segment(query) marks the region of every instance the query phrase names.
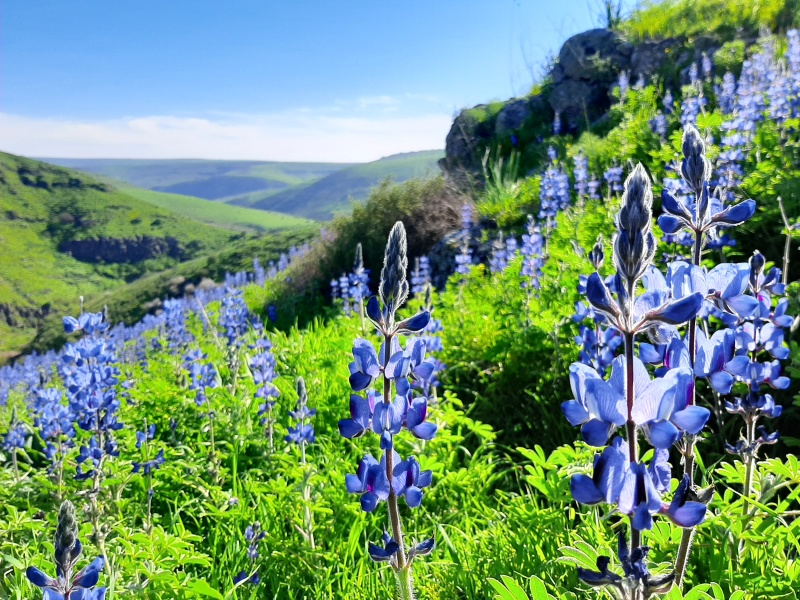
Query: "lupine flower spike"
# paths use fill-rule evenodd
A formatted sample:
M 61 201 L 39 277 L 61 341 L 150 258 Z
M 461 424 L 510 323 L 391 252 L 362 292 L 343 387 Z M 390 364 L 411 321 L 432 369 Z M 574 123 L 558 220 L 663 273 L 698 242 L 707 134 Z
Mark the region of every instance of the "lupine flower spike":
M 315 546 L 312 515 L 310 507 L 311 498 L 310 475 L 307 469 L 306 447 L 316 441 L 315 433 L 310 421 L 316 414 L 316 409 L 309 409 L 307 405 L 308 397 L 305 381 L 302 377 L 297 377 L 296 388 L 298 397 L 297 408 L 289 413 L 292 420 L 296 421 L 296 427 L 288 427 L 288 434 L 285 438 L 287 442 L 297 444 L 301 450 L 301 465 L 304 471 L 303 495 L 304 507 L 304 522 L 305 528 L 303 533 L 313 550 Z
M 581 362 L 570 366 L 570 379 L 575 399 L 563 403 L 562 410 L 572 425 L 580 426 L 585 441 L 592 446 L 604 446 L 620 427 L 625 427 L 626 439 L 616 436 L 595 460 L 593 476 L 575 475 L 571 481 L 572 496 L 581 504 L 609 503 L 629 519 L 631 536 L 630 550 L 624 537 L 619 544 L 619 557 L 625 576 L 608 571 L 609 560 L 606 556 L 598 561 L 598 571 L 579 570 L 579 577 L 591 586 L 612 586 L 623 600 L 635 600 L 666 591 L 673 578 L 672 574 L 651 578 L 646 566 L 647 548 L 641 544 L 641 531 L 653 529 L 655 516 L 661 514 L 681 527 L 693 527 L 705 518 L 705 504 L 687 500 L 689 480 L 685 476 L 669 505 L 661 501 L 670 481 L 669 448 L 684 436 L 698 434 L 711 414 L 707 409 L 689 405 L 688 398 L 692 383 L 692 371 L 684 367 L 670 371 L 666 376 L 652 380 L 634 348 L 636 335 L 645 332 L 657 337 L 666 328 L 672 328 L 694 318 L 705 299 L 697 291 L 674 299 L 660 289 L 649 289 L 637 295 L 639 282 L 648 278 L 656 248 L 652 227 L 652 196 L 649 178 L 641 165 L 637 165 L 625 182 L 621 208 L 616 223 L 617 232 L 612 243 L 616 277 L 608 284 L 597 271 L 603 260 L 603 250 L 601 241 L 589 254 L 596 271 L 587 278 L 585 288 L 591 311 L 602 316 L 624 339 L 624 355 L 613 360 L 610 377 L 607 381 L 593 367 Z M 655 451 L 649 466 L 640 461 L 638 433 L 643 432 Z
M 437 426 L 427 421 L 428 404 L 426 397 L 415 397 L 409 379 L 429 379 L 433 371 L 433 364 L 425 360 L 426 342 L 419 338 L 410 338 L 404 350 L 397 338 L 421 332 L 429 324 L 430 314 L 426 310 L 398 322 L 396 313 L 406 300 L 410 289 L 405 275 L 408 267 L 406 233 L 402 223 L 397 222 L 389 235 L 379 287 L 379 295 L 370 298 L 367 305 L 367 316 L 384 339 L 378 353 L 368 340 L 356 339 L 353 351 L 354 361 L 349 365 L 351 389 L 356 393 L 350 397 L 350 418 L 339 422 L 340 433 L 347 438 L 359 437 L 370 430 L 379 436 L 383 455 L 379 461 L 369 454 L 362 459 L 355 474 L 346 475 L 347 492 L 360 495 L 362 510 L 372 513 L 383 500 L 388 504 L 390 533 L 384 534 L 383 545 L 370 544 L 370 555 L 374 560 L 389 563 L 395 571 L 399 600 L 410 600 L 414 597 L 411 565 L 416 556 L 427 554 L 433 549 L 433 538 L 408 548 L 404 538 L 399 510 L 399 498 L 404 497 L 409 507 L 414 508 L 420 505 L 426 487 L 432 483 L 432 471 L 423 471 L 414 456 L 403 461 L 394 448 L 394 438 L 404 427 L 418 439 L 429 440 L 435 436 Z M 375 382 L 380 383 L 380 392 L 371 389 Z M 366 398 L 356 394 L 365 391 Z

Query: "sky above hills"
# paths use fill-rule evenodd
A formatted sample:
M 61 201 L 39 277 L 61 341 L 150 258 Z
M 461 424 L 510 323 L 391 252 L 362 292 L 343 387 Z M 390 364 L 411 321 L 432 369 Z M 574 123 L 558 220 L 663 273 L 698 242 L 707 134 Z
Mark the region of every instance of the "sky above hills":
M 253 159 L 267 160 L 361 162 L 400 152 L 442 148 L 454 114 L 464 107 L 526 93 L 567 37 L 598 24 L 599 0 L 407 0 L 400 2 L 341 0 L 135 0 L 69 0 L 6 0 L 0 8 L 0 150 L 32 156 L 91 157 Z

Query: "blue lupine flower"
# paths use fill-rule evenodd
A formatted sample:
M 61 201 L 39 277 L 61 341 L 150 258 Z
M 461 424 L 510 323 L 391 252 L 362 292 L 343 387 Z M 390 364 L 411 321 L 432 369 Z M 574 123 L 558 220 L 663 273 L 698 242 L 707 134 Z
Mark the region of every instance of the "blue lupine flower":
M 388 532 L 384 532 L 382 539 L 383 545 L 379 546 L 370 542 L 368 547 L 370 556 L 375 562 L 389 562 L 393 561 L 394 557 L 400 548 L 396 541 L 390 536 Z
M 649 121 L 649 125 L 652 131 L 659 135 L 662 140 L 666 140 L 667 128 L 667 120 L 664 114 L 659 110 L 654 117 Z
M 2 447 L 7 451 L 11 451 L 15 449 L 21 449 L 25 446 L 27 438 L 31 435 L 26 425 L 20 422 L 13 423 L 13 425 L 5 435 Z
M 258 521 L 246 527 L 244 536 L 248 544 L 247 556 L 251 563 L 250 572 L 242 570 L 233 578 L 234 586 L 243 582 L 247 584 L 256 585 L 260 583 L 260 577 L 255 567 L 255 561 L 259 558 L 258 546 L 259 542 L 264 539 L 266 534 L 261 529 L 260 523 Z
M 674 111 L 674 99 L 672 94 L 670 90 L 667 90 L 663 98 L 662 103 L 663 107 L 666 114 L 672 114 Z
M 346 475 L 346 488 L 349 493 L 361 495 L 361 508 L 366 512 L 373 512 L 380 501 L 384 501 L 389 497 L 390 487 L 385 468 L 385 457 L 379 463 L 370 455 L 366 455 L 359 464 L 358 469 L 355 475 L 350 474 Z
M 380 437 L 380 444 L 384 452 L 379 462 L 369 454 L 362 459 L 356 473 L 347 475 L 345 483 L 349 493 L 360 495 L 362 511 L 372 512 L 381 501 L 387 501 L 393 530 L 401 529 L 398 510 L 398 496 L 404 495 L 409 506 L 418 506 L 422 498 L 422 488 L 431 484 L 431 471 L 421 471 L 416 458 L 410 457 L 404 462 L 394 449 L 394 438 L 404 427 L 420 439 L 431 439 L 436 431 L 435 425 L 427 424 L 427 399 L 414 397 L 408 378 L 429 380 L 435 367 L 425 359 L 426 341 L 421 338 L 411 338 L 403 349 L 398 340 L 399 336 L 420 333 L 430 323 L 430 312 L 426 310 L 396 323 L 396 313 L 406 300 L 409 292 L 406 274 L 408 263 L 405 230 L 402 223 L 397 222 L 389 235 L 379 287 L 379 296 L 370 297 L 366 307 L 367 316 L 383 339 L 379 353 L 368 340 L 356 339 L 353 350 L 354 361 L 349 365 L 351 387 L 355 392 L 368 390 L 381 375 L 384 381 L 382 398 L 369 390 L 365 399 L 350 396 L 350 418 L 339 422 L 339 431 L 346 438 L 362 436 L 369 428 Z M 434 547 L 432 541 L 406 551 L 403 541 L 398 539 L 395 549 L 390 539 L 385 539 L 383 548 L 371 544 L 370 553 L 375 560 L 387 561 L 396 569 L 399 585 L 411 592 L 410 565 L 416 555 L 426 553 Z M 469 221 L 469 212 L 464 210 L 465 226 Z
M 693 527 L 703 522 L 707 513 L 707 509 L 706 505 L 700 502 L 692 501 L 687 500 L 689 493 L 689 477 L 686 473 L 681 480 L 668 507 L 662 507 L 661 512 L 673 522 L 681 527 Z
M 250 319 L 249 312 L 241 290 L 230 288 L 226 290 L 226 294 L 222 301 L 222 307 L 219 322 L 220 326 L 224 328 L 226 337 L 230 346 L 237 348 L 241 345 L 243 336 L 247 331 Z
M 141 471 L 145 476 L 149 475 L 152 471 L 157 469 L 166 462 L 164 455 L 164 450 L 162 447 L 154 459 L 142 462 L 132 462 L 132 472 L 135 474 Z
M 570 482 L 572 496 L 578 503 L 590 505 L 601 503 L 613 504 L 617 501 L 629 462 L 627 453 L 626 442 L 620 437 L 616 437 L 611 445 L 607 446 L 601 454 L 595 456 L 592 478 L 582 474 L 573 475 Z
M 415 268 L 411 277 L 411 293 L 416 296 L 424 292 L 427 285 L 430 285 L 430 263 L 427 256 L 421 256 L 415 260 Z
M 679 439 L 684 432 L 695 435 L 702 430 L 710 416 L 710 411 L 705 408 L 690 404 L 694 383 L 692 371 L 686 367 L 680 367 L 669 370 L 663 378 L 654 379 L 637 394 L 632 411 L 632 417 L 637 426 L 642 428 L 651 444 L 658 449 L 668 449 Z
M 522 236 L 523 243 L 521 251 L 523 258 L 521 272 L 523 279 L 522 286 L 530 290 L 537 290 L 541 288 L 540 279 L 542 276 L 542 268 L 544 264 L 544 238 L 539 227 L 531 215 L 528 215 L 527 226 L 527 233 Z
M 407 505 L 411 508 L 415 508 L 420 505 L 424 494 L 423 489 L 431 485 L 432 481 L 432 470 L 421 471 L 420 466 L 416 458 L 412 456 L 405 460 L 395 464 L 394 475 L 402 479 L 402 486 L 400 490 L 396 490 L 397 495 L 401 495 L 405 497 Z
M 313 427 L 308 421 L 316 415 L 316 409 L 308 409 L 307 404 L 308 398 L 304 379 L 300 376 L 297 381 L 297 389 L 298 397 L 297 408 L 289 413 L 291 418 L 297 422 L 297 427 L 288 427 L 288 434 L 285 438 L 287 442 L 303 446 L 316 442 L 316 437 Z
M 491 273 L 501 273 L 508 267 L 508 259 L 502 231 L 501 231 L 492 244 L 492 252 L 489 264 Z
M 615 193 L 621 192 L 624 189 L 622 184 L 623 168 L 615 165 L 606 170 L 603 175 L 604 180 L 608 183 L 609 189 Z
M 351 418 L 339 421 L 338 427 L 341 435 L 348 439 L 360 437 L 372 428 L 372 418 L 376 403 L 381 401 L 377 392 L 373 390 L 368 390 L 366 399 L 356 395 L 350 395 L 350 408 Z
M 632 462 L 626 472 L 619 493 L 618 508 L 621 513 L 631 517 L 631 527 L 636 530 L 650 530 L 653 526 L 653 515 L 658 514 L 662 509 L 661 495 L 656 488 L 649 471 L 643 463 Z
M 594 369 L 582 363 L 573 363 L 570 367 L 570 382 L 575 399 L 562 403 L 561 408 L 570 424 L 574 426 L 580 425 L 583 438 L 591 446 L 603 446 L 614 431 L 626 422 L 627 409 L 623 391 L 621 394 L 616 383 L 613 387 L 603 380 Z M 614 375 L 614 368 L 620 369 L 616 360 L 612 372 L 612 381 L 616 382 L 620 377 Z M 646 377 L 646 373 L 640 377 Z

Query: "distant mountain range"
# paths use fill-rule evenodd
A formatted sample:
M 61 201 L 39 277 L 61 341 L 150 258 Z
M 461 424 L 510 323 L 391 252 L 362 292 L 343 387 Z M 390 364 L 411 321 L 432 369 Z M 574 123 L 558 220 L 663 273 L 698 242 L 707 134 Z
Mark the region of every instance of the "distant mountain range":
M 414 177 L 431 177 L 439 174 L 438 160 L 444 156 L 443 151 L 435 150 L 392 155 L 370 163 L 359 164 L 341 163 L 294 163 L 247 161 L 179 160 L 87 159 L 41 158 L 46 162 L 82 171 L 137 187 L 155 191 L 194 197 L 323 221 L 331 220 L 335 215 L 349 212 L 351 200 L 358 201 L 365 199 L 372 188 L 388 177 L 398 183 Z

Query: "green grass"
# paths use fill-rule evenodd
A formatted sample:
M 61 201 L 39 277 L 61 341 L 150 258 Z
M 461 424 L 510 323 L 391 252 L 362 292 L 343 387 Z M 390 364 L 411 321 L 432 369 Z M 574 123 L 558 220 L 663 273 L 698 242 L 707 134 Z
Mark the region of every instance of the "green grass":
M 309 220 L 278 213 L 225 204 L 188 196 L 160 192 L 132 187 L 121 187 L 124 192 L 138 199 L 204 223 L 229 229 L 259 233 L 296 228 L 311 225 Z
M 783 32 L 800 22 L 800 2 L 796 0 L 666 0 L 658 2 L 648 1 L 621 25 L 621 30 L 634 41 L 669 38 L 691 38 L 703 35 L 728 39 L 734 36 L 756 36 L 762 28 Z
M 316 181 L 304 183 L 289 189 L 275 193 L 271 192 L 256 192 L 228 200 L 229 203 L 290 214 L 323 221 L 329 220 L 337 215 L 350 213 L 351 201 L 362 202 L 383 179 L 390 178 L 395 182 L 402 182 L 415 177 L 433 177 L 440 173 L 437 162 L 443 155 L 442 151 L 435 150 L 395 155 L 369 163 L 349 167 L 336 172 Z

